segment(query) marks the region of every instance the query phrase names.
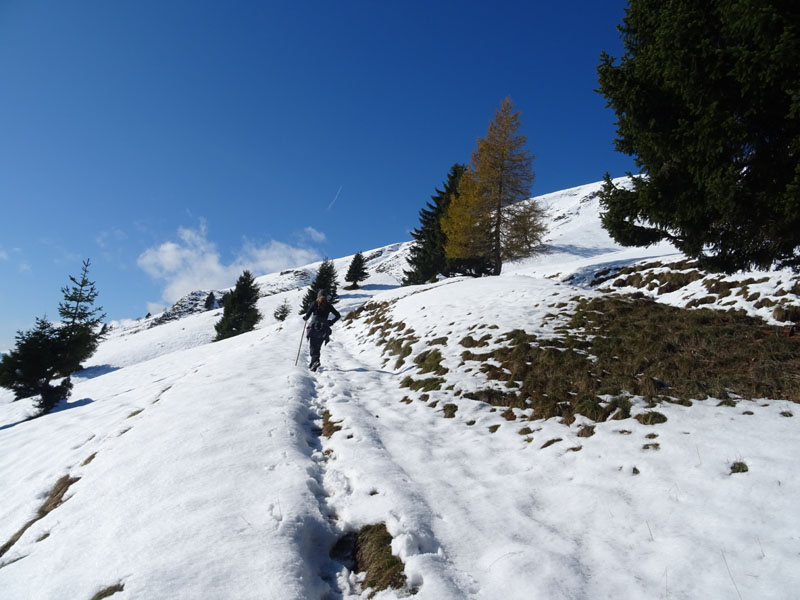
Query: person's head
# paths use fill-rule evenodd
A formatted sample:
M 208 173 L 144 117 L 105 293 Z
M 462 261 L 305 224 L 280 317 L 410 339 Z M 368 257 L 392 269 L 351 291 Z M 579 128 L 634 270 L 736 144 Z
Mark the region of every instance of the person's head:
M 317 299 L 316 300 L 317 304 L 321 306 L 326 304 L 327 302 L 327 298 L 325 294 L 325 290 L 320 290 L 317 295 Z

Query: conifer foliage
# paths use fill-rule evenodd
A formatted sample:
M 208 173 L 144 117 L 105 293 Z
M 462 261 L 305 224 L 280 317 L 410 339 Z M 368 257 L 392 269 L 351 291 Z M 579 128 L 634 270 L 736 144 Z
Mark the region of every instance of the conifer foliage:
M 98 292 L 95 287 L 95 283 L 88 279 L 90 259 L 83 261 L 80 278 L 69 276 L 71 285 L 62 288 L 63 300 L 59 305 L 58 310 L 62 325 L 58 332 L 64 343 L 65 361 L 61 371 L 66 375 L 82 368 L 81 364 L 95 352 L 106 331 L 101 321 L 106 317 L 101 307 L 94 307 L 94 303 L 98 296 Z
M 514 109 L 510 99 L 506 97 L 490 123 L 487 135 L 478 141 L 468 169 L 460 179 L 458 196 L 453 198 L 441 222 L 442 229 L 447 239 L 445 245 L 446 256 L 451 259 L 479 260 L 476 274 L 486 273 L 499 276 L 504 261 L 532 255 L 540 245 L 545 229 L 543 222 L 543 212 L 535 201 L 529 199 L 531 186 L 535 177 L 532 168 L 533 155 L 525 149 L 527 138 L 519 132 L 521 125 L 519 112 Z
M 360 252 L 355 254 L 350 264 L 344 280 L 352 284 L 348 289 L 357 289 L 359 282 L 364 280 L 368 275 L 366 268 L 366 262 L 362 254 Z
M 645 177 L 634 178 L 632 190 L 614 186 L 608 176 L 601 197 L 604 227 L 622 245 L 642 246 L 668 239 L 685 254 L 700 261 L 706 268 L 731 272 L 752 267 L 767 268 L 773 264 L 800 267 L 800 105 L 800 4 L 781 0 L 673 0 L 630 0 L 621 29 L 625 52 L 619 61 L 603 52 L 598 70 L 599 90 L 618 116 L 616 149 L 633 157 Z
M 284 321 L 288 316 L 290 312 L 290 306 L 288 300 L 284 300 L 282 304 L 277 307 L 273 313 L 274 318 L 279 321 Z
M 64 341 L 58 330 L 49 323 L 46 317 L 36 318 L 36 325 L 32 330 L 17 333 L 15 349 L 4 355 L 0 364 L 0 385 L 14 392 L 16 399 L 36 397 L 35 403 L 41 414 L 47 413 L 60 401 L 68 397 L 72 387 L 70 378 L 63 376 L 64 356 Z M 62 381 L 56 386 L 50 382 L 63 377 Z
M 69 276 L 72 285 L 62 288 L 63 300 L 59 305 L 59 314 L 62 320 L 58 326 L 53 326 L 45 317 L 37 318 L 35 327 L 31 330 L 17 333 L 15 348 L 0 359 L 0 385 L 13 391 L 16 398 L 36 397 L 35 403 L 41 414 L 49 412 L 59 402 L 68 398 L 72 387 L 70 374 L 82 368 L 81 364 L 94 353 L 106 330 L 101 324 L 104 315 L 101 308 L 93 306 L 98 294 L 94 283 L 88 280 L 90 262 L 87 258 L 83 263 L 80 278 Z M 60 379 L 57 384 L 52 383 Z
M 414 243 L 410 249 L 408 261 L 409 270 L 404 272 L 403 285 L 416 285 L 431 281 L 439 274 L 448 275 L 452 272 L 451 265 L 445 254 L 445 244 L 446 238 L 441 226 L 441 219 L 449 206 L 452 198 L 458 194 L 458 188 L 461 177 L 466 169 L 465 165 L 456 163 L 451 168 L 442 189 L 436 189 L 434 194 L 424 208 L 419 211 L 420 226 L 411 233 Z
M 245 270 L 239 278 L 234 288 L 231 292 L 224 295 L 224 308 L 222 317 L 215 325 L 216 335 L 215 342 L 253 330 L 255 326 L 261 319 L 261 315 L 256 306 L 259 296 L 259 289 L 250 271 Z
M 338 294 L 337 273 L 333 264 L 329 259 L 325 258 L 319 268 L 317 274 L 302 301 L 300 313 L 304 315 L 315 301 L 320 290 L 324 291 L 330 303 L 335 304 L 338 299 Z

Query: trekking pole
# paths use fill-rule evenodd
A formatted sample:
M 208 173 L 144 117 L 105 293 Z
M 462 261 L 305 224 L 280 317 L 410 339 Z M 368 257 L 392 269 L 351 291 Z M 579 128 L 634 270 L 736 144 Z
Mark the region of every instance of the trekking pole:
M 298 348 L 297 356 L 296 358 L 295 365 L 296 367 L 299 360 L 299 356 L 302 345 L 303 337 L 304 339 L 305 327 L 305 322 L 301 331 L 301 335 L 300 344 Z

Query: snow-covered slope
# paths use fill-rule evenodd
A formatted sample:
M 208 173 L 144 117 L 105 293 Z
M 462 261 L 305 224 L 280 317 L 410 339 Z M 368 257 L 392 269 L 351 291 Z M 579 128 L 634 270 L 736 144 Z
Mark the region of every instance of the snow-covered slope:
M 797 277 L 783 271 L 733 277 L 722 287 L 706 274 L 692 275 L 671 246 L 622 250 L 598 224 L 597 183 L 541 197 L 550 214 L 549 253 L 506 266 L 500 278 L 455 278 L 428 285 L 399 288 L 409 244 L 396 244 L 364 253 L 371 276 L 357 291 L 341 290 L 339 309 L 354 316 L 334 328 L 333 341 L 323 349 L 323 371 L 308 373 L 306 347 L 295 365 L 303 324 L 296 310 L 281 324 L 271 314 L 285 300 L 297 307 L 318 264 L 258 278 L 264 319 L 254 332 L 211 344 L 220 310 L 200 311 L 154 327 L 140 321 L 117 325 L 76 382 L 71 400 L 49 415 L 26 422 L 32 404 L 0 390 L 0 545 L 17 538 L 0 557 L 0 599 L 90 598 L 104 590 L 115 598 L 366 598 L 358 576 L 330 553 L 339 538 L 368 524 L 385 523 L 407 578 L 403 589 L 379 592 L 375 598 L 488 599 L 795 598 L 800 585 L 800 572 L 795 567 L 800 546 L 800 490 L 793 458 L 800 450 L 793 403 L 783 400 L 741 401 L 737 408 L 710 401 L 658 406 L 668 421 L 653 428 L 632 417 L 649 409 L 641 398 L 632 399 L 631 418 L 594 423 L 585 417 L 529 420 L 530 410 L 516 408 L 509 414 L 466 396 L 491 384 L 483 371 L 469 367 L 461 340 L 486 337 L 488 351 L 497 346 L 499 334 L 518 329 L 543 337 L 555 336 L 575 303 L 614 292 L 640 292 L 669 304 L 738 308 L 775 322 L 775 307 L 797 303 Z M 438 376 L 419 356 L 438 349 L 440 389 L 409 389 L 409 382 Z M 72 479 L 62 503 L 40 518 L 38 512 L 52 487 L 65 475 Z M 327 438 L 321 432 L 324 414 L 340 428 Z M 748 473 L 730 475 L 730 464 L 746 461 Z M 341 276 L 351 256 L 333 261 Z M 592 424 L 595 435 L 582 437 L 583 426 Z

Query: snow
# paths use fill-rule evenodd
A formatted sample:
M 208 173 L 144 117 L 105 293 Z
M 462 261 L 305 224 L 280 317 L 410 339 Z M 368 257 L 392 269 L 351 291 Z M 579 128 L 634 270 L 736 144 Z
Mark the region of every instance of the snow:
M 396 244 L 364 253 L 371 276 L 357 291 L 340 290 L 340 311 L 349 313 L 367 301 L 386 303 L 387 316 L 415 331 L 411 355 L 399 366 L 362 319 L 335 325 L 332 342 L 323 348 L 321 373 L 307 371 L 307 345 L 294 365 L 303 325 L 295 308 L 285 323 L 276 322 L 271 313 L 285 300 L 298 307 L 315 264 L 290 272 L 260 276 L 262 321 L 254 332 L 211 344 L 219 310 L 198 313 L 148 329 L 140 321 L 120 322 L 76 381 L 71 400 L 49 415 L 25 422 L 33 407 L 0 389 L 0 545 L 33 518 L 51 486 L 64 474 L 80 478 L 68 491 L 66 502 L 32 525 L 0 560 L 0 599 L 90 598 L 106 586 L 125 584 L 113 598 L 367 598 L 360 577 L 328 556 L 336 539 L 367 524 L 384 522 L 393 537 L 392 551 L 404 561 L 407 588 L 377 593 L 377 598 L 471 599 L 795 598 L 799 588 L 800 492 L 795 459 L 800 447 L 792 403 L 780 400 L 741 401 L 734 409 L 710 400 L 658 407 L 669 421 L 648 427 L 633 419 L 597 423 L 594 437 L 577 437 L 583 416 L 569 426 L 557 420 L 507 421 L 493 407 L 454 394 L 490 386 L 483 373 L 460 369 L 461 338 L 518 329 L 539 335 L 551 335 L 562 320 L 553 306 L 605 293 L 589 286 L 594 273 L 609 265 L 622 266 L 655 257 L 667 264 L 680 258 L 670 246 L 622 250 L 598 225 L 597 183 L 542 197 L 551 218 L 548 254 L 506 266 L 500 278 L 454 278 L 423 286 L 398 287 L 409 245 Z M 418 377 L 412 357 L 434 346 L 442 351 L 448 389 L 418 393 L 399 386 L 406 376 Z M 680 306 L 705 291 L 699 281 L 657 300 Z M 793 280 L 787 272 L 775 272 L 751 289 L 766 293 Z M 329 438 L 319 435 L 324 411 L 342 428 Z M 748 473 L 730 475 L 731 463 L 746 461 Z M 341 279 L 351 257 L 334 260 Z M 445 403 L 458 406 L 454 418 L 444 418 Z M 736 305 L 762 315 L 743 298 Z M 646 410 L 639 399 L 632 412 Z

